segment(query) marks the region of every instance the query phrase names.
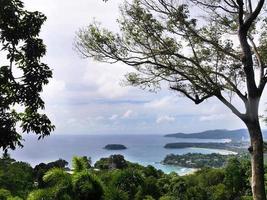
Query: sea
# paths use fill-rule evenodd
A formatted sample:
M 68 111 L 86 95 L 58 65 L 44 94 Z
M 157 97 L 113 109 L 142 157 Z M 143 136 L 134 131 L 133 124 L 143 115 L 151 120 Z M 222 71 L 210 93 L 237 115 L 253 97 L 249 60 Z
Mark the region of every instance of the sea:
M 52 135 L 39 140 L 34 136 L 26 135 L 23 148 L 19 148 L 14 151 L 10 151 L 11 156 L 17 160 L 30 163 L 33 167 L 38 164 L 43 162 L 44 163 L 54 161 L 60 158 L 69 162 L 69 166 L 71 166 L 71 161 L 73 156 L 85 156 L 90 157 L 93 163 L 100 159 L 100 158 L 107 157 L 113 154 L 120 154 L 124 156 L 126 160 L 143 165 L 144 166 L 151 165 L 158 169 L 162 170 L 166 173 L 175 172 L 180 175 L 184 175 L 193 172 L 195 169 L 169 165 L 164 165 L 160 162 L 169 154 L 204 153 L 202 154 L 218 153 L 226 155 L 227 154 L 232 154 L 235 152 L 224 150 L 196 148 L 172 149 L 165 149 L 164 146 L 166 143 L 179 142 L 227 142 L 227 140 L 201 139 L 186 139 L 165 137 L 162 135 Z M 108 144 L 122 144 L 128 148 L 124 150 L 107 150 L 102 147 Z

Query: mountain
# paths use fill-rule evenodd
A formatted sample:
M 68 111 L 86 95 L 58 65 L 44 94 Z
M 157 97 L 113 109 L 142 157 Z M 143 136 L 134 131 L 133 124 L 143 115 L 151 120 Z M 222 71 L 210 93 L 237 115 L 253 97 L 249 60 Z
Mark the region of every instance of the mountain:
M 166 137 L 185 138 L 189 138 L 208 139 L 230 139 L 233 141 L 247 140 L 249 139 L 249 135 L 247 130 L 245 129 L 230 130 L 222 129 L 218 129 L 214 130 L 209 130 L 201 132 L 193 133 L 180 133 L 168 134 L 164 136 Z M 264 139 L 265 138 L 267 138 L 267 130 L 263 130 Z

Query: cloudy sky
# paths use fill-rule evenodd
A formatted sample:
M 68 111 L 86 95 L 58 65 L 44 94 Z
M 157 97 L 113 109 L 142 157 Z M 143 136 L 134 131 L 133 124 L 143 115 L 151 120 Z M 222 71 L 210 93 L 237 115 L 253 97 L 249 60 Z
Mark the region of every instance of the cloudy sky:
M 89 59 L 82 59 L 73 49 L 73 44 L 76 32 L 81 28 L 86 26 L 95 20 L 101 22 L 102 25 L 112 30 L 117 31 L 116 19 L 119 15 L 118 6 L 123 0 L 111 0 L 105 3 L 101 0 L 79 0 L 75 1 L 67 0 L 24 0 L 26 8 L 31 11 L 36 10 L 43 12 L 48 18 L 42 29 L 41 37 L 43 38 L 47 47 L 47 54 L 44 60 L 53 70 L 54 76 L 49 85 L 45 87 L 43 97 L 46 102 L 46 112 L 57 127 L 55 134 L 161 134 L 179 132 L 195 132 L 210 129 L 234 129 L 244 127 L 242 123 L 223 105 L 215 99 L 211 99 L 197 106 L 190 101 L 169 90 L 165 89 L 156 93 L 150 93 L 137 88 L 127 87 L 122 87 L 120 83 L 123 79 L 125 73 L 132 70 L 130 67 L 119 64 L 108 64 L 98 63 Z M 261 106 L 261 110 L 264 110 L 264 106 Z

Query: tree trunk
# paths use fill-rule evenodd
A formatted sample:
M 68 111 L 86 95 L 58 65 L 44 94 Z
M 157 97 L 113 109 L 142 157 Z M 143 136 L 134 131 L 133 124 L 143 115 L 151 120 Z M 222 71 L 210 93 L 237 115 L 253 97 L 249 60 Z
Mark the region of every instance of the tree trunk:
M 250 122 L 246 124 L 248 128 L 250 136 L 251 142 L 251 147 L 249 148 L 251 155 L 252 176 L 251 180 L 251 184 L 253 196 L 253 200 L 266 200 L 265 188 L 264 181 L 264 169 L 263 148 L 263 139 L 261 130 L 259 122 L 259 120 L 253 120 L 253 122 Z

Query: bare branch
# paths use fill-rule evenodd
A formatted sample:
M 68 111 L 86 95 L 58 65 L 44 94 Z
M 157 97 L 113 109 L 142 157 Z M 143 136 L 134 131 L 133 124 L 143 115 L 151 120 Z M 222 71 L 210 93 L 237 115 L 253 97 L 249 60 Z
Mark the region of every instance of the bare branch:
M 246 116 L 246 115 L 242 113 L 232 104 L 224 98 L 222 94 L 216 95 L 216 97 L 223 103 L 237 116 L 243 121 L 245 120 Z
M 260 0 L 257 5 L 254 11 L 254 12 L 251 13 L 245 22 L 244 25 L 245 30 L 248 31 L 251 25 L 255 20 L 258 16 L 263 7 L 265 0 Z

